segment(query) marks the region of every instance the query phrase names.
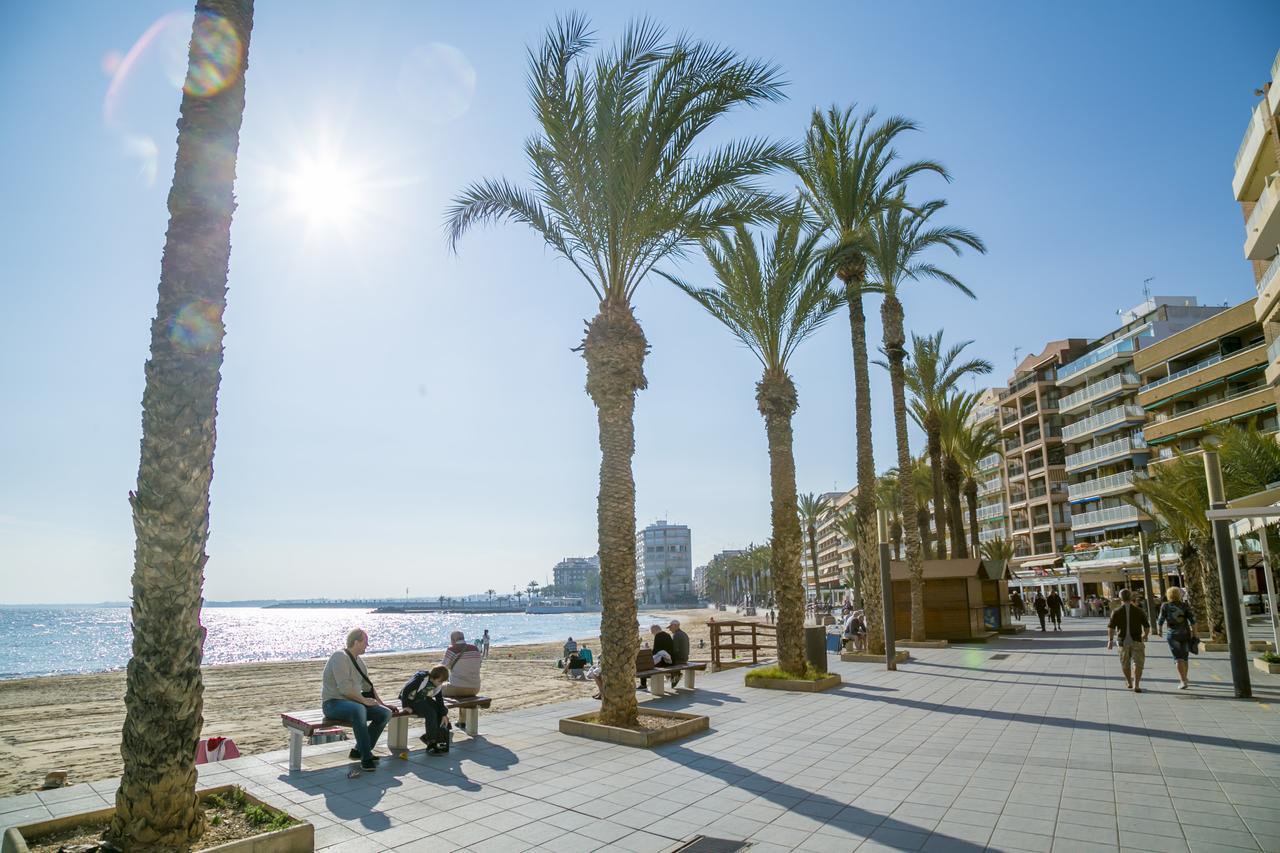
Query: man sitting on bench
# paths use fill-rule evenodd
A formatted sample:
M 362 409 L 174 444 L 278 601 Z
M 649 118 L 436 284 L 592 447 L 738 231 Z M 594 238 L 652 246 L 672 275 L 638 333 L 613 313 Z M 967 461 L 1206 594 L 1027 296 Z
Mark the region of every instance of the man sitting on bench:
M 680 621 L 672 619 L 668 626 L 671 632 L 673 649 L 672 654 L 672 665 L 682 665 L 689 663 L 690 641 L 688 635 L 680 629 Z M 677 686 L 681 680 L 682 672 L 677 672 L 672 676 L 671 683 L 673 687 Z
M 345 650 L 335 652 L 328 661 L 323 673 L 322 708 L 326 718 L 351 722 L 357 748 L 351 751 L 349 758 L 360 759 L 362 769 L 368 771 L 376 770 L 378 757 L 372 751 L 393 713 L 378 697 L 365 669 L 359 662 L 359 657 L 368 647 L 368 636 L 362 629 L 356 628 L 347 634 Z

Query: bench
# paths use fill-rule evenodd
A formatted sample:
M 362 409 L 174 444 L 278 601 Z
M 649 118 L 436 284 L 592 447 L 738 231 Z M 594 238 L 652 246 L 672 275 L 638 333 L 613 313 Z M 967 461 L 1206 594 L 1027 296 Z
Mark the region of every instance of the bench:
M 655 667 L 651 669 L 637 672 L 637 677 L 648 679 L 648 692 L 655 697 L 662 697 L 667 693 L 665 676 L 681 672 L 685 673 L 684 682 L 690 691 L 695 689 L 695 673 L 701 671 L 705 671 L 707 665 L 703 663 L 686 663 L 660 667 Z
M 351 728 L 350 721 L 327 719 L 321 709 L 281 713 L 283 726 L 289 731 L 289 770 L 296 771 L 302 770 L 302 752 L 303 738 L 311 736 L 320 730 L 338 727 Z M 409 720 L 415 717 L 411 710 L 403 708 L 398 700 L 391 700 L 385 703 L 392 711 L 392 717 L 386 728 L 388 748 L 393 754 L 408 751 L 408 736 Z M 459 710 L 462 724 L 469 735 L 476 736 L 479 731 L 479 710 L 490 708 L 492 700 L 488 697 L 477 696 L 473 697 L 445 697 L 446 708 Z

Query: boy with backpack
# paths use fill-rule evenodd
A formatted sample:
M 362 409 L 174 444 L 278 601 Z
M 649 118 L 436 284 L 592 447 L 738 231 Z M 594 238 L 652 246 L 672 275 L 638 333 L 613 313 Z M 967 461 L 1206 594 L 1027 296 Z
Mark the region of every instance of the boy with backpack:
M 425 719 L 425 732 L 420 738 L 427 746 L 428 754 L 448 754 L 451 738 L 451 726 L 444 701 L 444 687 L 450 676 L 450 670 L 444 666 L 437 666 L 429 671 L 420 671 L 403 686 L 400 697 L 402 705 Z

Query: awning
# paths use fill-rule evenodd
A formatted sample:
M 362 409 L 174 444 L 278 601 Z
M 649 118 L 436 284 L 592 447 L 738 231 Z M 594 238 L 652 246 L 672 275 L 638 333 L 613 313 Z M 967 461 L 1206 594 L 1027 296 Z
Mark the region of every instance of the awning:
M 1061 563 L 1063 558 L 1059 556 L 1050 557 L 1027 561 L 1022 563 L 1018 566 L 1019 569 L 1040 568 L 1054 566 Z

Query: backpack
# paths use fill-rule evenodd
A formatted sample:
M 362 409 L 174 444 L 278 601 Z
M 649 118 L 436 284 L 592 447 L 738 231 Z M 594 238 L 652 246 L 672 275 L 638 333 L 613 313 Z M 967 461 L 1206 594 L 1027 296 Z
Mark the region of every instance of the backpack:
M 402 706 L 406 708 L 411 708 L 417 698 L 422 686 L 429 676 L 429 672 L 425 670 L 420 670 L 415 673 L 413 677 L 408 680 L 401 689 L 399 696 Z
M 1168 623 L 1173 630 L 1182 630 L 1188 626 L 1188 622 L 1185 604 L 1178 602 L 1173 604 L 1169 609 L 1169 614 Z

